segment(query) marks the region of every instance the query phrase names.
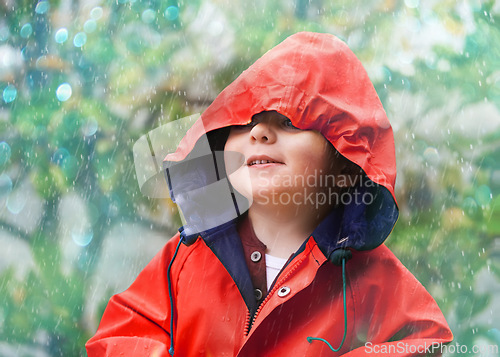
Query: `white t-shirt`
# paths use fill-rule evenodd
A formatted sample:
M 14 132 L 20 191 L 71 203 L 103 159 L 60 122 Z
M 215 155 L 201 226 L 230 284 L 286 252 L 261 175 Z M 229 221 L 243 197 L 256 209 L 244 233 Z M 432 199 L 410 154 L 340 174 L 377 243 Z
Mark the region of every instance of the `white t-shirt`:
M 283 267 L 287 261 L 287 259 L 285 259 L 265 254 L 266 266 L 266 270 L 267 288 L 269 292 L 270 288 L 276 277 Z

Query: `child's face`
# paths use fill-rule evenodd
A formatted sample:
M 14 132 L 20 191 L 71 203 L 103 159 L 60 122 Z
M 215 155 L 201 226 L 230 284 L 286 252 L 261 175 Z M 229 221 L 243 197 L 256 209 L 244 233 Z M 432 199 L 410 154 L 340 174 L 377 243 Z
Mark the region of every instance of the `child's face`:
M 272 111 L 259 113 L 253 117 L 252 123 L 246 126 L 236 126 L 232 127 L 224 148 L 226 160 L 226 168 L 229 175 L 230 182 L 237 191 L 255 203 L 298 204 L 310 202 L 316 192 L 325 192 L 328 188 L 324 180 L 326 176 L 330 177 L 330 186 L 334 176 L 339 175 L 344 166 L 342 162 L 338 157 L 334 148 L 319 132 L 311 130 L 302 130 L 293 126 L 288 118 L 276 112 Z M 236 152 L 242 154 L 244 158 L 244 163 L 234 162 L 228 152 Z

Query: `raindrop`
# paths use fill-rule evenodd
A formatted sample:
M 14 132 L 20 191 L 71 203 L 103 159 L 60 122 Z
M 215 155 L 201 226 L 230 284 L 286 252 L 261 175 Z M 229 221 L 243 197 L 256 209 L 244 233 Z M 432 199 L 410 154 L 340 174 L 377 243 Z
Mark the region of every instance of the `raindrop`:
M 7 208 L 11 213 L 16 215 L 21 212 L 25 205 L 27 201 L 27 195 L 25 195 L 18 190 L 10 195 L 7 199 Z
M 0 143 L 0 166 L 2 166 L 10 160 L 11 154 L 11 148 L 8 143 L 7 143 L 3 141 L 1 142 Z
M 156 18 L 156 13 L 151 9 L 146 9 L 142 14 L 142 16 L 141 17 L 143 22 L 148 23 L 152 23 Z
M 81 130 L 84 136 L 91 136 L 95 134 L 97 132 L 98 128 L 98 123 L 96 119 L 92 117 L 90 118 L 88 118 L 83 124 L 81 128 Z
M 56 91 L 56 95 L 59 101 L 63 102 L 68 100 L 71 97 L 72 93 L 72 89 L 69 83 L 63 83 L 58 87 Z
M 84 25 L 83 28 L 86 33 L 91 33 L 95 31 L 97 27 L 97 24 L 95 20 L 91 19 L 89 20 L 87 20 Z
M 88 245 L 92 241 L 93 237 L 93 232 L 90 228 L 85 230 L 79 229 L 74 229 L 71 234 L 74 242 L 76 244 L 79 246 L 84 247 Z
M 179 15 L 179 11 L 178 7 L 174 6 L 169 6 L 165 11 L 165 18 L 166 18 L 171 21 L 173 21 L 177 19 Z
M 3 99 L 5 103 L 9 103 L 15 100 L 17 96 L 17 91 L 16 87 L 12 85 L 9 85 L 4 89 L 3 94 Z
M 50 8 L 50 5 L 48 1 L 41 1 L 36 5 L 35 12 L 39 14 L 43 14 L 47 12 Z
M 0 175 L 0 198 L 1 198 L 8 195 L 12 190 L 13 184 L 11 178 L 6 174 L 4 173 Z
M 101 18 L 103 14 L 103 9 L 100 7 L 96 7 L 92 9 L 90 13 L 90 17 L 95 20 L 97 20 Z
M 32 27 L 30 23 L 26 23 L 28 24 L 23 25 L 20 31 L 20 33 L 21 37 L 26 38 L 27 38 L 31 35 L 33 31 Z
M 80 32 L 76 34 L 73 40 L 73 43 L 75 47 L 81 47 L 85 44 L 87 40 L 87 36 L 85 32 Z
M 56 32 L 54 37 L 56 42 L 59 43 L 64 43 L 68 38 L 68 30 L 65 28 L 61 28 Z

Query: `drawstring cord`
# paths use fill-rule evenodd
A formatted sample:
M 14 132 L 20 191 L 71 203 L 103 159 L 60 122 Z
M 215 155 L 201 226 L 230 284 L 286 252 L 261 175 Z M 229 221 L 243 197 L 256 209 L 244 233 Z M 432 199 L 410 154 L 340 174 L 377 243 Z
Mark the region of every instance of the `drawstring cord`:
M 174 306 L 172 292 L 171 274 L 170 274 L 173 263 L 176 257 L 181 244 L 183 241 L 183 236 L 181 235 L 179 242 L 176 247 L 175 251 L 167 269 L 167 277 L 168 287 L 170 302 L 170 342 L 171 340 L 169 351 L 168 351 L 171 356 L 175 355 L 174 354 L 174 345 L 173 326 L 173 322 Z
M 343 301 L 344 323 L 344 332 L 342 340 L 338 348 L 333 348 L 329 342 L 322 338 L 314 337 L 307 337 L 307 341 L 311 344 L 313 340 L 318 340 L 323 342 L 326 343 L 329 348 L 334 352 L 338 352 L 342 347 L 346 338 L 347 330 L 347 318 L 346 295 L 346 278 L 345 269 L 346 257 L 342 257 L 342 268 L 343 290 Z
M 344 326 L 344 332 L 343 337 L 340 344 L 338 348 L 333 348 L 330 343 L 326 340 L 322 338 L 316 337 L 307 337 L 307 341 L 311 344 L 313 340 L 323 341 L 333 352 L 338 352 L 342 347 L 346 338 L 347 332 L 347 317 L 346 294 L 346 277 L 345 266 L 346 262 L 351 256 L 349 251 L 345 251 L 348 253 L 341 256 L 342 262 L 343 297 Z M 170 347 L 168 351 L 171 356 L 174 356 L 174 347 L 173 324 L 173 320 L 174 306 L 172 293 L 171 270 L 174 261 L 178 253 L 178 251 L 184 238 L 181 234 L 179 242 L 177 245 L 171 260 L 167 269 L 167 278 L 169 295 L 170 303 L 170 341 L 171 339 Z

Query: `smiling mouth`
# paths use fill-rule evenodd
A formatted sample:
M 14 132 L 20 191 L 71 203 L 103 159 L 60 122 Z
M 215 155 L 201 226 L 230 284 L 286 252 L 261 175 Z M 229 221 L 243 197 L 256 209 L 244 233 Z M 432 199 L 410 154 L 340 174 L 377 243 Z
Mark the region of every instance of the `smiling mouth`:
M 279 162 L 268 160 L 253 160 L 255 161 L 251 161 L 248 165 L 249 166 L 265 164 L 274 163 L 279 163 Z
M 252 166 L 270 164 L 283 164 L 283 162 L 280 162 L 268 157 L 266 158 L 261 158 L 257 159 L 253 158 L 250 158 L 247 163 L 247 166 Z

